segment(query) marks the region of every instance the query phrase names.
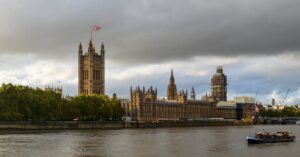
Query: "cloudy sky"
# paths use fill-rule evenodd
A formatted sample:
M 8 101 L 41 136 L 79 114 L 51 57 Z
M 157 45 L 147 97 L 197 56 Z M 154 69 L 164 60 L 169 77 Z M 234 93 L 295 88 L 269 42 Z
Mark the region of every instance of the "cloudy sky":
M 300 61 L 300 0 L 294 0 L 177 0 L 117 0 L 113 1 L 89 0 L 26 0 L 0 0 L 0 82 L 28 85 L 42 88 L 47 85 L 63 86 L 64 94 L 77 95 L 77 50 L 80 41 L 86 51 L 90 36 L 90 27 L 99 23 L 103 29 L 95 33 L 93 39 L 96 49 L 100 50 L 100 43 L 104 42 L 106 50 L 106 89 L 108 96 L 115 92 L 121 97 L 128 97 L 130 86 L 141 85 L 158 87 L 159 95 L 165 97 L 171 67 L 173 68 L 178 88 L 190 90 L 194 85 L 198 98 L 210 90 L 210 79 L 215 71 L 216 67 L 222 65 L 228 78 L 229 99 L 235 96 L 255 96 L 258 90 L 257 100 L 267 103 L 271 103 L 271 98 L 276 98 L 278 103 L 282 101 L 289 88 L 291 92 L 287 96 L 286 102 L 290 104 L 300 103 Z

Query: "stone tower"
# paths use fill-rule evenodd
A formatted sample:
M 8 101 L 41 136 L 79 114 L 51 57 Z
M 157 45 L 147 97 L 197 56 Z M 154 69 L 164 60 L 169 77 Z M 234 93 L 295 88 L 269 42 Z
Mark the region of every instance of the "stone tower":
M 223 69 L 221 66 L 217 68 L 216 73 L 211 80 L 211 94 L 212 98 L 216 101 L 227 101 L 227 76 L 223 73 Z
M 171 69 L 171 74 L 169 83 L 167 93 L 167 99 L 170 100 L 177 100 L 177 90 L 174 77 L 173 73 L 173 69 Z
M 105 51 L 103 43 L 102 43 L 100 52 L 98 54 L 96 51 L 94 46 L 93 45 L 92 40 L 90 40 L 87 53 L 83 53 L 83 51 L 81 43 L 80 42 L 78 53 L 78 94 L 105 94 Z

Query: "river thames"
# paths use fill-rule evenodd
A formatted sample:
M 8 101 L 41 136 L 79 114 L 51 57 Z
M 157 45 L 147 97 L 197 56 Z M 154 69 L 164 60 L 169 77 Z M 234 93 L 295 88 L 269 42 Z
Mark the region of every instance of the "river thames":
M 0 131 L 0 157 L 16 157 L 20 156 L 29 157 L 71 157 L 75 156 L 84 157 L 96 157 L 100 156 L 107 157 L 195 157 L 221 157 L 225 156 L 232 157 L 257 157 L 261 156 L 280 157 L 284 156 L 289 157 L 299 157 L 300 151 L 300 125 L 259 125 L 257 126 L 241 126 L 199 127 L 171 128 L 142 129 L 106 130 L 85 130 L 45 131 Z M 263 130 L 272 132 L 286 130 L 292 130 L 298 139 L 292 143 L 261 144 L 259 145 L 247 145 L 246 138 L 247 135 L 252 135 L 257 131 Z

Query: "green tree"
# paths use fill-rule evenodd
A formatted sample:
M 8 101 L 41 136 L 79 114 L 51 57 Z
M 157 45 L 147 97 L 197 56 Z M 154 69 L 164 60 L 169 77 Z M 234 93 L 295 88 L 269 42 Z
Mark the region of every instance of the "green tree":
M 116 96 L 112 98 L 104 95 L 80 95 L 67 100 L 60 95 L 52 91 L 47 91 L 37 88 L 33 88 L 26 86 L 7 84 L 3 84 L 0 88 L 0 121 L 19 121 L 21 120 L 26 121 L 30 120 L 37 121 L 69 120 L 77 118 L 80 120 L 120 120 L 124 113 L 118 100 Z

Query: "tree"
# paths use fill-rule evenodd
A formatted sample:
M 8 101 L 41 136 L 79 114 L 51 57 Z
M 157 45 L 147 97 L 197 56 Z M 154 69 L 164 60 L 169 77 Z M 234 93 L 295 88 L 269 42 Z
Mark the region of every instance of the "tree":
M 117 97 L 110 98 L 104 95 L 80 95 L 67 100 L 60 95 L 52 91 L 47 91 L 37 88 L 33 88 L 26 86 L 7 84 L 3 84 L 0 88 L 0 121 L 19 121 L 21 120 L 26 121 L 30 120 L 37 121 L 68 120 L 72 120 L 76 118 L 87 121 L 92 120 L 107 120 L 111 119 L 116 120 L 120 120 L 124 113 L 118 100 Z

